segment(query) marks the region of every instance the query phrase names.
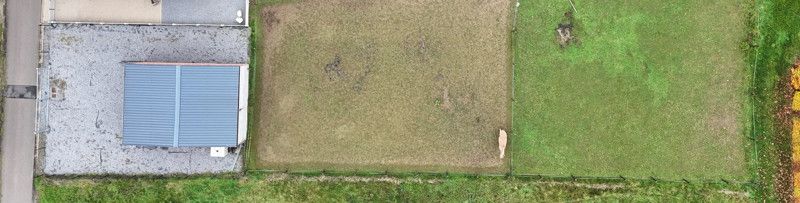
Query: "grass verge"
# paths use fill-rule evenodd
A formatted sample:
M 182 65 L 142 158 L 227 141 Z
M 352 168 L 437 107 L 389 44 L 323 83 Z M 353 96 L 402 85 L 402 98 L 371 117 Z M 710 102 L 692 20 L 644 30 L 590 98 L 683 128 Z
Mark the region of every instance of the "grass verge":
M 753 128 L 750 138 L 754 143 L 752 156 L 751 169 L 754 182 L 753 191 L 754 198 L 766 201 L 790 201 L 792 197 L 792 186 L 790 134 L 790 116 L 786 113 L 790 100 L 786 90 L 788 82 L 787 77 L 790 66 L 793 61 L 800 53 L 800 7 L 800 1 L 788 0 L 757 0 L 750 19 L 752 30 L 751 37 L 747 44 L 749 55 L 749 70 L 752 74 L 751 97 Z
M 257 137 L 261 136 L 262 132 L 256 125 L 261 122 L 260 118 L 261 106 L 256 98 L 261 98 L 263 92 L 260 90 L 262 86 L 262 64 L 260 63 L 261 57 L 252 57 L 255 56 L 263 56 L 264 52 L 260 42 L 263 38 L 262 33 L 265 32 L 260 24 L 262 21 L 261 11 L 263 7 L 295 2 L 297 0 L 255 0 L 250 2 L 248 19 L 251 31 L 249 47 L 250 51 L 250 59 L 249 66 L 250 70 L 249 87 L 249 104 L 248 121 L 248 138 L 246 141 L 244 157 L 245 170 L 255 170 L 257 154 L 252 150 L 253 141 Z
M 112 179 L 102 178 L 69 178 L 65 179 L 40 177 L 35 180 L 41 202 L 234 202 L 344 202 L 428 202 L 432 201 L 451 202 L 513 202 L 618 201 L 669 201 L 718 202 L 743 201 L 748 198 L 742 186 L 718 184 L 692 184 L 625 181 L 615 182 L 540 180 L 521 178 L 491 177 L 469 177 L 459 176 L 443 177 L 325 176 L 301 176 L 281 174 L 253 174 L 239 178 L 231 177 L 216 178 L 208 177 L 182 178 L 159 178 L 151 177 Z

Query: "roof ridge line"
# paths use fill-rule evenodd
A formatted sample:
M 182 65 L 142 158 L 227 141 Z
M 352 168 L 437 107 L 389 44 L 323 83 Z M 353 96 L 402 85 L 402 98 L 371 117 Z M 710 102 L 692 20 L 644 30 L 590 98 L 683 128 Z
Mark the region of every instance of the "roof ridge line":
M 180 118 L 181 96 L 181 66 L 177 64 L 175 71 L 175 99 L 174 106 L 175 104 L 174 113 L 174 124 L 173 143 L 173 147 L 178 147 L 179 143 L 180 125 Z

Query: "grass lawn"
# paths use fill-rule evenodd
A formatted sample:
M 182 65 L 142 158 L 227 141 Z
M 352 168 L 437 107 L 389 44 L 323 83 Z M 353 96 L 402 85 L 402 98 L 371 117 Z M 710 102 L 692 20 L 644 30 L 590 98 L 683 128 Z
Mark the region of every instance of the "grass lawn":
M 745 55 L 742 46 L 747 34 L 747 3 L 743 1 L 600 1 L 576 0 L 575 34 L 579 42 L 562 49 L 557 42 L 555 28 L 572 8 L 568 1 L 521 1 L 514 40 L 515 56 L 513 119 L 513 170 L 517 173 L 527 173 L 557 175 L 656 177 L 671 179 L 722 179 L 746 181 L 747 175 L 745 138 L 749 120 L 746 116 L 747 87 Z
M 637 182 L 608 182 L 604 183 L 581 181 L 526 180 L 517 178 L 471 177 L 406 177 L 402 178 L 388 177 L 316 176 L 305 176 L 256 174 L 238 178 L 234 177 L 156 178 L 126 178 L 120 179 L 98 178 L 65 179 L 37 178 L 36 187 L 41 202 L 299 202 L 532 202 L 624 201 L 651 202 L 738 202 L 748 201 L 744 187 L 735 185 L 696 184 Z
M 510 129 L 510 25 L 512 1 L 506 0 L 440 1 L 436 2 L 398 1 L 311 0 L 255 7 L 256 54 L 252 58 L 257 61 L 257 84 L 252 106 L 257 106 L 254 116 L 248 161 L 250 168 L 288 170 L 358 170 L 491 172 L 500 173 L 508 170 L 505 159 L 500 159 L 497 144 L 498 129 Z

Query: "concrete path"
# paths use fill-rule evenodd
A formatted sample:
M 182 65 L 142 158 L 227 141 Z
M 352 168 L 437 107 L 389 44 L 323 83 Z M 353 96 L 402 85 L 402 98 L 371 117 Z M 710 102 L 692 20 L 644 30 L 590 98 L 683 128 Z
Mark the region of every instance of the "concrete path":
M 0 202 L 33 202 L 34 145 L 35 139 L 34 128 L 35 108 L 36 104 L 34 99 L 23 99 L 9 98 L 5 100 L 4 111 L 2 145 L 2 168 L 0 180 L 2 183 L 0 189 Z M 39 41 L 39 26 L 41 13 L 41 0 L 7 0 L 6 7 L 6 79 L 8 85 L 36 85 Z
M 143 0 L 61 0 L 49 1 L 47 2 L 52 2 L 51 6 L 54 10 L 52 19 L 59 22 L 95 22 L 118 23 L 160 23 L 162 16 L 162 6 L 163 2 L 157 5 L 152 5 L 151 1 Z
M 57 22 L 91 22 L 120 23 L 187 24 L 205 24 L 244 25 L 248 9 L 246 0 L 165 0 L 154 6 L 151 1 L 137 0 L 47 0 L 45 4 L 47 13 L 44 18 Z M 238 10 L 242 12 L 243 23 L 236 22 Z

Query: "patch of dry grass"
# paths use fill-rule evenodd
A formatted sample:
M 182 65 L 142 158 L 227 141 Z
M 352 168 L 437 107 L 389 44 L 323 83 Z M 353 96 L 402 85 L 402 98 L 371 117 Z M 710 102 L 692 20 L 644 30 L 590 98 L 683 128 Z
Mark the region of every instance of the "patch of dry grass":
M 506 0 L 432 1 L 401 1 L 313 0 L 265 7 L 260 11 L 262 38 L 259 42 L 263 53 L 258 59 L 261 66 L 260 85 L 256 105 L 260 106 L 254 129 L 253 151 L 249 158 L 256 159 L 254 168 L 285 169 L 383 170 L 493 172 L 506 171 L 505 160 L 498 157 L 497 138 L 498 129 L 509 129 L 509 97 L 510 84 L 509 43 L 511 2 Z

